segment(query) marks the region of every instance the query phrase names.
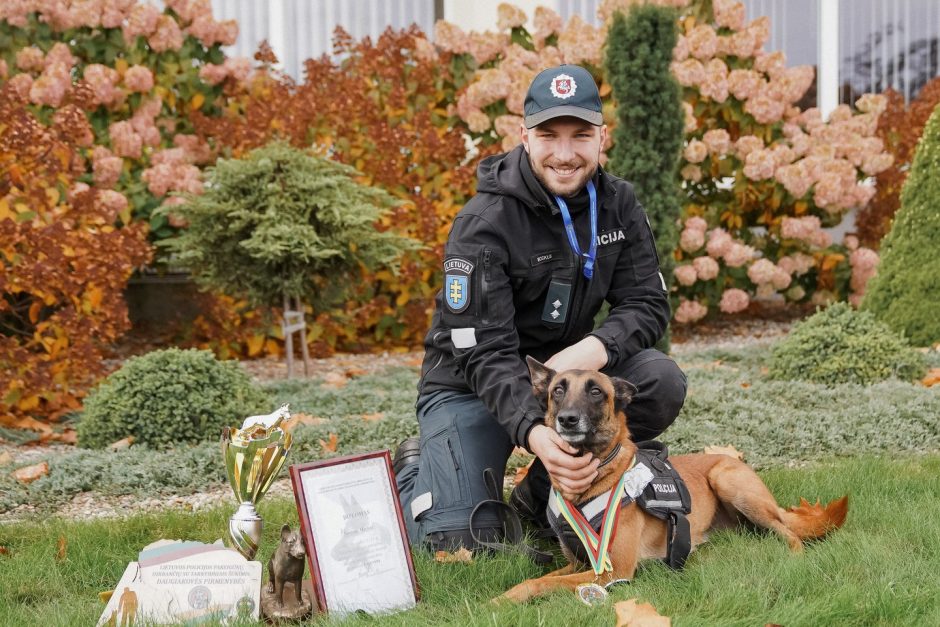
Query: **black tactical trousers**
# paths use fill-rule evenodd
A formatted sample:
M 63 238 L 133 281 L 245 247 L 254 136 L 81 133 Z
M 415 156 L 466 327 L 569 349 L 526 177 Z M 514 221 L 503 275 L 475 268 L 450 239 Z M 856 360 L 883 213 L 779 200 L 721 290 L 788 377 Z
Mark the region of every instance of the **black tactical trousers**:
M 403 514 L 411 543 L 417 545 L 443 537 L 464 538 L 462 544 L 470 546 L 468 529 L 470 514 L 478 503 L 489 498 L 482 472 L 487 468 L 493 469 L 499 487 L 503 485 L 505 466 L 513 447 L 508 435 L 478 398 L 472 393 L 437 391 L 420 397 L 416 406 L 420 432 L 420 460 L 400 470 L 397 479 Z M 671 358 L 654 349 L 647 349 L 632 357 L 613 371 L 603 370 L 605 374 L 621 377 L 635 385 L 638 390 L 628 407 L 628 425 L 633 441 L 653 439 L 663 432 L 674 420 L 682 407 L 686 393 L 686 377 Z M 475 517 L 474 528 L 500 527 L 495 511 L 488 520 L 485 510 Z M 543 493 L 547 501 L 549 486 L 547 480 L 533 481 L 532 488 Z

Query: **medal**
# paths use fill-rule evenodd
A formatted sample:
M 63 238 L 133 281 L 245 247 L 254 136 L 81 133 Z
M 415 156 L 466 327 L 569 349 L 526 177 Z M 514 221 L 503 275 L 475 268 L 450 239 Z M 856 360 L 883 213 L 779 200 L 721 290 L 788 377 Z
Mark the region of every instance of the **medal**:
M 589 606 L 594 606 L 602 604 L 606 601 L 608 594 L 604 588 L 596 583 L 593 582 L 588 584 L 581 584 L 576 587 L 576 593 L 580 601 Z

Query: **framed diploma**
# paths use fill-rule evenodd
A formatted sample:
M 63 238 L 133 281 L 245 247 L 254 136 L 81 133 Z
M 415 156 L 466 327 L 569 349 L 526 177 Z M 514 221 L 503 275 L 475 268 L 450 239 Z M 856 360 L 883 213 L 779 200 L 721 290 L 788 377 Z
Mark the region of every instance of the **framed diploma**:
M 374 614 L 394 612 L 414 607 L 419 595 L 411 554 L 392 471 L 390 453 L 386 450 L 377 452 L 293 465 L 289 469 L 317 603 L 321 611 L 342 615 L 358 611 Z

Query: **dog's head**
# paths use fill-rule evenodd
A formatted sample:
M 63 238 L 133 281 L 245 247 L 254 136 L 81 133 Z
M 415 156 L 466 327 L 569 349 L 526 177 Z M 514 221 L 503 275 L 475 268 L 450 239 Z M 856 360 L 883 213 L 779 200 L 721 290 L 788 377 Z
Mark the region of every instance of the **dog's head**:
M 635 388 L 632 384 L 621 378 L 608 376 L 597 371 L 579 370 L 570 370 L 558 373 L 531 357 L 527 358 L 534 394 L 545 410 L 545 424 L 556 431 L 565 441 L 577 448 L 590 451 L 596 454 L 605 450 L 626 431 L 626 419 L 625 408 L 632 398 Z

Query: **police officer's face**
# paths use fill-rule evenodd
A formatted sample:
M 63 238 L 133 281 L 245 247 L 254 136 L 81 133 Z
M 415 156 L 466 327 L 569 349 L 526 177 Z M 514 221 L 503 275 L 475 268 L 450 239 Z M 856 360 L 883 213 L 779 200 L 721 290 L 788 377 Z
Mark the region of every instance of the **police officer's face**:
M 577 118 L 569 117 L 551 119 L 531 129 L 522 128 L 522 139 L 534 172 L 541 182 L 556 196 L 569 197 L 577 194 L 594 174 L 598 165 L 601 149 L 606 140 L 607 127 L 593 125 Z

